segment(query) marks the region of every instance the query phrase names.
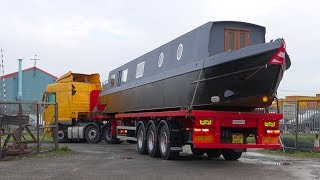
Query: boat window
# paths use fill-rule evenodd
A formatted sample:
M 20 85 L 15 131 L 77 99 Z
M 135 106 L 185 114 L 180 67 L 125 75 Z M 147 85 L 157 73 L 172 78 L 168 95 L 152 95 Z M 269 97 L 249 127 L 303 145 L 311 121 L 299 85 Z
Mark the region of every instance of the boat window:
M 235 40 L 234 36 L 234 32 L 229 32 L 229 50 L 234 50 L 235 49 L 234 44 L 234 40 Z
M 243 48 L 249 46 L 249 30 L 231 29 L 225 29 L 225 51 L 232 50 L 237 50 L 241 48 Z
M 145 62 L 142 62 L 138 64 L 136 70 L 136 78 L 139 78 L 143 76 L 144 72 L 144 68 Z
M 122 75 L 121 78 L 121 83 L 125 83 L 127 81 L 128 69 L 124 70 L 123 70 L 121 74 Z
M 158 63 L 158 67 L 161 67 L 163 63 L 164 55 L 162 52 L 159 56 Z
M 113 87 L 115 83 L 116 75 L 114 75 L 116 74 L 112 75 L 110 79 L 110 83 L 111 87 Z
M 240 48 L 246 47 L 245 46 L 245 33 L 244 32 L 240 32 Z
M 180 44 L 177 49 L 177 60 L 180 60 L 182 56 L 183 50 L 183 46 L 184 45 Z

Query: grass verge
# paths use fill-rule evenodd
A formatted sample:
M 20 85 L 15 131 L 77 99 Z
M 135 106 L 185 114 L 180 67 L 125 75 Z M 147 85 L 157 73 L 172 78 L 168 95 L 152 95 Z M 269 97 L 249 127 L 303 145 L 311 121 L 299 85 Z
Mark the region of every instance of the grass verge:
M 37 154 L 33 152 L 36 150 L 34 149 L 32 153 L 26 154 L 21 155 L 21 156 L 14 155 L 10 155 L 6 156 L 4 159 L 0 160 L 3 161 L 20 160 L 18 159 L 23 160 L 35 158 L 40 157 L 40 158 L 47 157 L 60 157 L 70 155 L 74 153 L 73 151 L 66 146 L 62 146 L 62 147 L 55 149 L 57 148 L 49 147 L 43 147 L 40 149 L 40 153 Z
M 67 147 L 69 146 L 63 146 L 56 149 L 57 148 L 46 148 L 41 149 L 41 152 L 35 156 L 42 157 L 53 157 L 58 156 L 69 155 L 73 153 L 73 151 L 72 150 Z
M 291 157 L 295 157 L 310 158 L 320 158 L 320 152 L 305 151 L 299 150 L 286 150 L 286 152 L 283 152 L 282 149 L 273 150 L 267 149 L 261 149 L 257 152 L 264 153 L 275 155 Z

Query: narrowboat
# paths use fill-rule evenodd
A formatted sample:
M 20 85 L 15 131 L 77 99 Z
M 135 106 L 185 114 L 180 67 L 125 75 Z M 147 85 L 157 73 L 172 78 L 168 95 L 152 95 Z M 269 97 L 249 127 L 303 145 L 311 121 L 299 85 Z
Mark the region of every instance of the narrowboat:
M 283 39 L 272 40 L 266 43 L 265 39 L 266 27 L 244 22 L 228 21 L 219 21 L 217 22 L 209 22 L 161 46 L 111 71 L 107 83 L 103 83 L 103 88 L 100 94 L 100 103 L 106 105 L 106 113 L 153 111 L 159 111 L 179 109 L 196 109 L 234 111 L 251 111 L 257 108 L 269 107 L 276 96 L 277 89 L 285 71 L 290 67 L 291 62 L 286 51 L 285 43 Z

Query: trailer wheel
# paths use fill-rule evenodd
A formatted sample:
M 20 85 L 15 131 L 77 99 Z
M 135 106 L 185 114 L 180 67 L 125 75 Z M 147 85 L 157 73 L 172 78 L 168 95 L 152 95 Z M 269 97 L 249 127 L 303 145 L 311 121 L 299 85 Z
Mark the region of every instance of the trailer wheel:
M 86 128 L 85 133 L 85 138 L 88 143 L 92 144 L 99 143 L 101 140 L 101 136 L 99 128 L 93 125 L 90 125 Z
M 103 130 L 103 137 L 106 142 L 106 143 L 111 144 L 120 144 L 124 141 L 121 141 L 117 138 L 116 137 L 112 137 L 112 133 L 111 126 L 106 126 Z
M 199 156 L 204 155 L 206 151 L 203 149 L 197 149 L 192 146 L 194 145 L 191 145 L 191 150 L 194 155 L 198 155 Z
M 240 158 L 242 154 L 242 152 L 237 152 L 231 149 L 224 149 L 222 152 L 222 154 L 225 159 L 226 160 L 227 160 L 231 161 L 236 160 Z
M 157 133 L 156 129 L 155 124 L 152 123 L 148 128 L 147 135 L 147 148 L 148 154 L 152 157 L 158 157 L 160 156 L 159 145 L 158 140 Z
M 179 156 L 179 152 L 173 151 L 171 151 L 170 136 L 170 132 L 169 127 L 165 124 L 163 124 L 160 129 L 159 138 L 159 145 L 161 157 L 166 160 L 173 159 L 174 159 Z
M 145 125 L 139 125 L 137 129 L 137 151 L 141 154 L 147 154 L 146 136 L 146 132 L 144 126 Z
M 210 150 L 206 150 L 206 153 L 209 158 L 217 158 L 221 156 L 221 150 L 219 149 L 208 149 Z

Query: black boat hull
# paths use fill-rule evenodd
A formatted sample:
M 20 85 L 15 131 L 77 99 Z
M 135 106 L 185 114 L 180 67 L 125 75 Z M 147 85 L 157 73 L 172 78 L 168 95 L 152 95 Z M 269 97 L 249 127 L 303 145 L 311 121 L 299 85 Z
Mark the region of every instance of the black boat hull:
M 159 80 L 114 92 L 103 94 L 100 99 L 101 103 L 107 105 L 106 109 L 107 113 L 131 112 L 146 111 L 156 111 L 181 108 L 188 108 L 194 99 L 193 108 L 196 109 L 224 110 L 238 110 L 249 111 L 255 108 L 267 107 L 271 104 L 273 100 L 280 81 L 286 68 L 282 65 L 267 65 L 270 58 L 276 53 L 277 49 L 273 49 L 253 56 L 244 57 L 209 67 L 203 66 L 202 76 L 198 79 L 201 68 L 196 70 L 173 76 Z M 219 102 L 212 102 L 212 97 L 219 97 Z M 267 101 L 263 102 L 262 98 L 266 96 L 268 97 Z M 202 66 L 205 62 L 197 64 L 197 66 Z M 197 92 L 194 92 L 198 83 Z M 287 60 L 288 65 L 291 60 Z M 205 60 L 210 62 L 210 59 Z

